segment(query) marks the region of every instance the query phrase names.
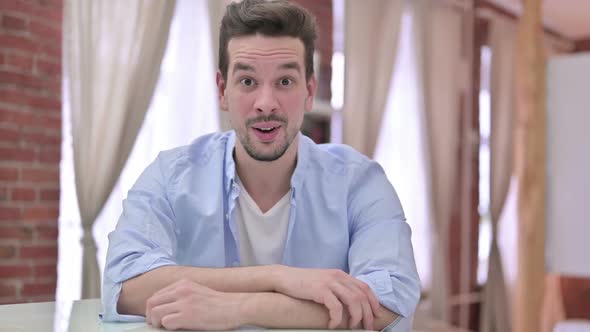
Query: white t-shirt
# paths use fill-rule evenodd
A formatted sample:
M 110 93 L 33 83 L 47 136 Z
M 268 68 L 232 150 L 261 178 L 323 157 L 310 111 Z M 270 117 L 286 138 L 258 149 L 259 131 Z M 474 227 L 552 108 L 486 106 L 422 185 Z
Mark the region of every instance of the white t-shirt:
M 281 263 L 287 233 L 290 207 L 291 190 L 284 196 L 269 210 L 264 214 L 236 176 L 240 189 L 240 194 L 237 201 L 236 208 L 236 218 L 238 234 L 238 248 L 241 264 L 241 266 L 247 266 L 277 264 Z

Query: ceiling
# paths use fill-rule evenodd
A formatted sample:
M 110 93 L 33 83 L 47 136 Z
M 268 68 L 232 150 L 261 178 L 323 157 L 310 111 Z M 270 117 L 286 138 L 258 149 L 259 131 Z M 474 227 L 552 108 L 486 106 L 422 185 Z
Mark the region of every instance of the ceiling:
M 543 12 L 545 25 L 556 32 L 569 39 L 574 40 L 590 39 L 590 0 L 543 0 Z M 489 0 L 494 3 L 516 14 L 522 12 L 522 4 L 523 0 Z

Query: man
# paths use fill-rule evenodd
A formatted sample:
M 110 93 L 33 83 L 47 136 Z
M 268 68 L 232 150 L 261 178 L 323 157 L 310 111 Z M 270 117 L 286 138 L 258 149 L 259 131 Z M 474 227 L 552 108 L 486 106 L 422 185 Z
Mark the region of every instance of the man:
M 271 328 L 349 328 L 409 330 L 410 320 L 419 297 L 419 282 L 414 262 L 409 230 L 398 198 L 380 166 L 350 148 L 340 145 L 317 145 L 299 133 L 305 112 L 311 111 L 316 85 L 313 69 L 313 55 L 316 32 L 315 20 L 307 11 L 288 1 L 245 0 L 228 6 L 220 29 L 220 56 L 217 83 L 221 109 L 229 113 L 233 131 L 209 135 L 197 139 L 191 145 L 164 152 L 147 168 L 124 201 L 124 211 L 110 240 L 104 277 L 103 300 L 105 320 L 131 321 L 145 318 L 149 324 L 170 329 L 225 330 L 247 325 Z

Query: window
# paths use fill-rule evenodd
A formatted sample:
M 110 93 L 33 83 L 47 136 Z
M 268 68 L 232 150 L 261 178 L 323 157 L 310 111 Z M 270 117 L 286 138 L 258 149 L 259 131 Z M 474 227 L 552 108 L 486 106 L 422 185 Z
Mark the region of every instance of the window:
M 148 164 L 154 160 L 160 151 L 187 144 L 195 138 L 206 133 L 219 130 L 217 96 L 215 84 L 215 70 L 212 50 L 207 0 L 178 0 L 170 32 L 166 53 L 163 60 L 159 80 L 149 109 L 132 151 L 118 181 L 98 218 L 95 222 L 93 234 L 97 244 L 97 256 L 101 273 L 104 268 L 108 243 L 107 234 L 113 230 L 122 211 L 122 201 L 133 184 Z M 63 331 L 67 329 L 72 301 L 80 298 L 81 282 L 81 251 L 80 238 L 82 234 L 74 181 L 70 113 L 67 103 L 68 97 L 64 95 L 63 132 L 61 171 L 61 202 L 59 224 L 59 245 L 57 303 L 55 322 L 55 331 Z
M 412 15 L 411 11 L 406 11 L 403 16 L 399 42 L 397 61 L 394 71 L 382 126 L 375 153 L 375 160 L 381 164 L 397 192 L 405 212 L 408 224 L 412 227 L 412 240 L 417 268 L 424 289 L 429 289 L 431 282 L 431 266 L 430 209 L 430 196 L 427 186 L 427 143 L 423 110 L 418 75 L 419 75 Z
M 480 217 L 478 247 L 478 261 L 477 280 L 479 285 L 484 285 L 487 279 L 488 267 L 488 260 L 490 252 L 491 236 L 492 236 L 490 208 L 490 185 L 491 187 L 490 171 L 491 167 L 490 160 L 491 108 L 490 80 L 491 74 L 491 66 L 492 50 L 487 46 L 481 47 L 480 57 L 481 61 L 480 72 L 479 115 L 479 132 L 480 136 L 479 153 L 479 205 L 478 209 Z

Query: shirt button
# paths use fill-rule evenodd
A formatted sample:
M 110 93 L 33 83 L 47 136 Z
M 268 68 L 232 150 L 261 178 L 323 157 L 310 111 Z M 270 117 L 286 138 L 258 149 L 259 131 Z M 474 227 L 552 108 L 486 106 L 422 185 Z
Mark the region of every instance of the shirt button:
M 228 214 L 230 213 L 226 213 L 225 217 L 227 217 L 225 218 L 229 220 L 230 215 Z

